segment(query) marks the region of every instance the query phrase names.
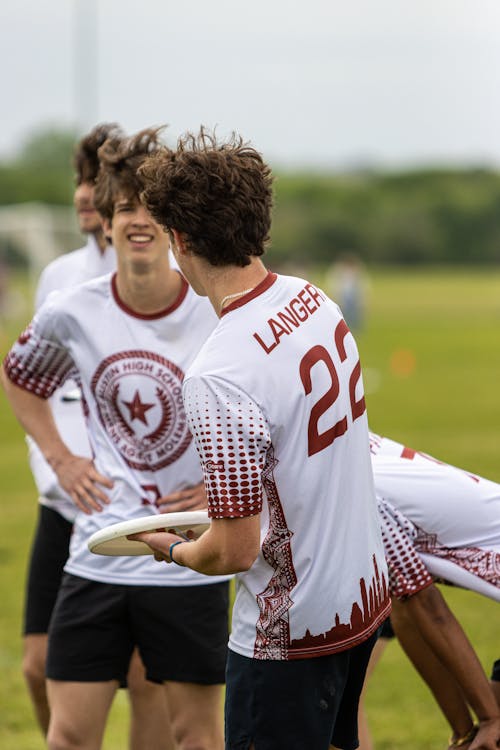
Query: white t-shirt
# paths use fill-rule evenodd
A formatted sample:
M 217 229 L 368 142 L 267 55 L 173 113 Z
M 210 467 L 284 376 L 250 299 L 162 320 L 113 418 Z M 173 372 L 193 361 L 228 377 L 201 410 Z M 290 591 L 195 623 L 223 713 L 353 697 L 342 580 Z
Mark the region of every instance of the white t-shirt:
M 218 321 L 208 301 L 197 296 L 184 280 L 179 297 L 169 309 L 154 315 L 137 315 L 118 298 L 114 276 L 106 276 L 50 296 L 6 358 L 7 372 L 15 384 L 47 399 L 67 376 L 75 374 L 82 390 L 91 447 L 97 470 L 114 481 L 113 490 L 106 490 L 112 501 L 102 512 L 77 513 L 66 571 L 84 578 L 111 583 L 138 585 L 193 585 L 217 581 L 179 566 L 160 566 L 151 556 L 133 557 L 107 557 L 91 554 L 87 548 L 87 540 L 92 533 L 112 523 L 158 513 L 155 500 L 176 490 L 195 485 L 202 480 L 201 466 L 188 427 L 182 402 L 182 383 L 185 371 Z
M 50 293 L 75 286 L 86 281 L 109 273 L 116 268 L 116 255 L 113 247 L 109 245 L 103 253 L 93 235 L 89 235 L 86 246 L 58 257 L 46 266 L 40 276 L 35 297 L 35 310 L 39 309 Z M 70 450 L 77 455 L 90 457 L 91 453 L 82 408 L 80 392 L 74 380 L 68 380 L 61 388 L 56 390 L 50 399 L 53 414 L 60 434 Z M 71 499 L 58 483 L 57 478 L 34 441 L 27 435 L 30 466 L 39 494 L 39 502 L 57 511 L 69 521 L 73 521 L 78 510 Z
M 261 516 L 261 551 L 250 570 L 238 575 L 230 648 L 244 656 L 261 659 L 291 659 L 315 657 L 347 649 L 365 640 L 389 612 L 387 573 L 376 510 L 363 391 L 357 347 L 336 305 L 306 280 L 269 274 L 257 288 L 227 307 L 216 329 L 186 374 L 183 391 L 186 411 L 203 465 L 211 518 Z
M 429 585 L 434 577 L 443 578 L 456 585 L 472 589 L 496 599 L 500 600 L 500 485 L 447 464 L 388 439 L 371 433 L 370 438 L 375 485 L 385 548 L 390 571 L 391 593 L 398 598 L 408 597 Z

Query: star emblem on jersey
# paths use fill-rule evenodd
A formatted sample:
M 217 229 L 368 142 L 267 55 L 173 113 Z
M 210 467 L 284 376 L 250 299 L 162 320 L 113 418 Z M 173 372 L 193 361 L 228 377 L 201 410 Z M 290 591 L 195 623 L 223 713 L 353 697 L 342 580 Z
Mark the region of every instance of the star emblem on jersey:
M 185 374 L 177 365 L 156 353 L 142 350 L 128 350 L 111 355 L 101 362 L 92 379 L 91 386 L 97 406 L 100 420 L 114 446 L 128 465 L 135 469 L 146 471 L 156 471 L 176 461 L 187 449 L 192 439 L 187 423 L 182 400 L 182 382 Z
M 145 403 L 141 402 L 139 391 L 136 389 L 132 401 L 127 401 L 123 400 L 123 404 L 129 409 L 130 415 L 130 420 L 133 421 L 136 419 L 140 420 L 143 424 L 148 425 L 148 422 L 146 416 L 146 412 L 154 407 L 155 404 L 151 403 Z

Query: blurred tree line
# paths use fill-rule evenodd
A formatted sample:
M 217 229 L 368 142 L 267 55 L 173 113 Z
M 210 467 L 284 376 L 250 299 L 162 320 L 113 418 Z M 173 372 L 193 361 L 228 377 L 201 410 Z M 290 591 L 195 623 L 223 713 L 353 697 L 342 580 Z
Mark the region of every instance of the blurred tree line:
M 52 205 L 71 205 L 74 186 L 73 151 L 77 138 L 75 132 L 44 129 L 28 137 L 16 155 L 9 160 L 0 161 L 0 205 L 7 205 L 30 202 L 40 202 Z
M 352 252 L 369 264 L 484 264 L 500 262 L 500 173 L 486 169 L 424 169 L 398 173 L 370 172 L 327 176 L 310 174 L 279 175 L 276 184 L 276 203 L 273 233 L 273 251 L 281 259 L 291 255 L 296 259 L 327 263 L 343 252 Z
M 424 169 L 401 172 L 359 171 L 350 174 L 294 173 L 278 172 L 275 184 L 275 208 L 270 255 L 274 263 L 305 265 L 314 263 L 327 264 L 345 252 L 355 253 L 368 264 L 487 264 L 500 262 L 500 172 L 485 168 Z M 35 201 L 56 205 L 71 205 L 73 189 L 72 152 L 78 136 L 73 132 L 45 128 L 29 137 L 14 158 L 0 162 L 0 205 Z

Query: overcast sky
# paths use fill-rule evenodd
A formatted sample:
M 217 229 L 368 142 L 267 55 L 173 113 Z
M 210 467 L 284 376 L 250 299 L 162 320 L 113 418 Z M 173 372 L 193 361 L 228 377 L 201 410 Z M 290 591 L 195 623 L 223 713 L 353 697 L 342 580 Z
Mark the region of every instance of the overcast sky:
M 78 126 L 81 132 L 99 121 L 118 121 L 129 132 L 154 124 L 170 123 L 170 138 L 204 123 L 223 134 L 235 129 L 255 144 L 274 165 L 339 167 L 368 164 L 396 167 L 427 163 L 478 163 L 500 165 L 500 0 L 250 0 L 2 0 L 0 10 L 0 66 L 1 84 L 0 157 L 9 156 L 26 135 L 44 125 Z

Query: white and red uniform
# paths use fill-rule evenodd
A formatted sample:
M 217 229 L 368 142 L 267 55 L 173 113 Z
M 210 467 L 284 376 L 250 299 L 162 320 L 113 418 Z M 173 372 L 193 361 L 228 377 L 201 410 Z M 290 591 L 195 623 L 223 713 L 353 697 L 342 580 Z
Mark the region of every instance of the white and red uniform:
M 439 461 L 391 440 L 371 433 L 370 438 L 375 486 L 385 548 L 390 574 L 391 594 L 399 598 L 411 596 L 432 583 L 434 578 L 445 580 L 461 587 L 473 590 L 500 601 L 500 485 Z
M 47 265 L 40 275 L 35 297 L 35 309 L 38 310 L 51 292 L 73 287 L 88 280 L 107 274 L 116 268 L 116 256 L 114 248 L 110 246 L 102 253 L 93 235 L 89 235 L 87 243 L 84 247 L 60 256 Z M 80 392 L 75 381 L 67 380 L 62 388 L 56 390 L 50 399 L 53 415 L 62 438 L 72 452 L 77 455 L 91 457 L 91 452 L 82 408 Z M 27 440 L 29 451 L 30 466 L 39 494 L 40 503 L 60 513 L 71 523 L 74 519 L 78 510 L 69 496 L 60 486 L 54 473 L 34 441 L 28 435 Z
M 184 397 L 186 411 L 203 465 L 211 518 L 243 517 L 261 514 L 261 551 L 250 570 L 237 576 L 237 590 L 229 648 L 249 658 L 286 660 L 315 657 L 351 648 L 367 639 L 389 613 L 387 573 L 376 510 L 363 389 L 357 348 L 337 306 L 308 281 L 269 273 L 260 285 L 224 310 L 221 320 L 185 376 Z
M 179 297 L 170 308 L 154 315 L 137 315 L 118 298 L 114 276 L 105 276 L 50 296 L 5 359 L 7 372 L 13 383 L 46 399 L 70 376 L 76 377 L 82 390 L 90 443 L 97 470 L 114 481 L 113 489 L 106 491 L 112 502 L 99 513 L 77 514 L 66 571 L 80 577 L 106 583 L 165 586 L 207 584 L 207 578 L 186 568 L 174 566 L 159 569 L 152 556 L 136 557 L 104 557 L 91 554 L 87 548 L 88 537 L 97 530 L 112 523 L 158 513 L 155 501 L 171 492 L 197 484 L 202 478 L 200 464 L 188 427 L 182 403 L 182 383 L 185 371 L 216 324 L 216 316 L 207 300 L 196 295 L 184 280 Z M 223 577 L 208 579 L 212 584 Z

